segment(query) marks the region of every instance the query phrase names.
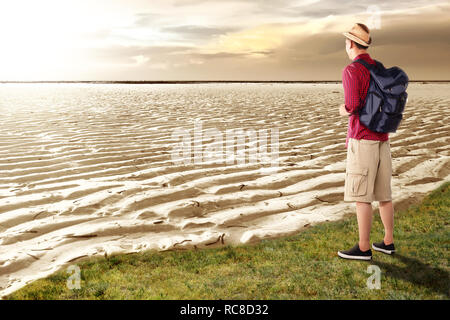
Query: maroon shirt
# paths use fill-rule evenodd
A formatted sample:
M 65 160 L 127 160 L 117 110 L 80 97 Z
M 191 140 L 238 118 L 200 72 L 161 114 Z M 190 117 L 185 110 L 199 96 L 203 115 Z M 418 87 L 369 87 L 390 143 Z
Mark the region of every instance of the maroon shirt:
M 362 65 L 356 62 L 352 62 L 343 70 L 342 79 L 345 97 L 345 109 L 350 113 L 357 111 L 361 106 L 359 105 L 364 103 L 369 85 L 370 77 L 370 72 Z M 346 142 L 346 148 L 348 145 L 349 138 L 353 138 L 359 140 L 363 139 L 368 140 L 373 140 L 384 141 L 388 140 L 388 133 L 378 133 L 370 130 L 359 121 L 359 115 L 357 112 L 349 117 L 348 128 Z M 367 54 L 359 54 L 354 60 L 361 59 L 371 64 L 375 64 L 375 61 Z

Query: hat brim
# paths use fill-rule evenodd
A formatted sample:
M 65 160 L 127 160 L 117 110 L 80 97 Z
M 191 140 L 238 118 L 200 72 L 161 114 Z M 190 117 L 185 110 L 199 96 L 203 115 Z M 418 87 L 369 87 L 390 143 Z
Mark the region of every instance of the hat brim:
M 355 36 L 354 35 L 347 32 L 346 32 L 342 34 L 344 35 L 344 36 L 349 39 L 363 46 L 368 46 L 366 47 L 370 46 L 370 45 L 361 39 Z

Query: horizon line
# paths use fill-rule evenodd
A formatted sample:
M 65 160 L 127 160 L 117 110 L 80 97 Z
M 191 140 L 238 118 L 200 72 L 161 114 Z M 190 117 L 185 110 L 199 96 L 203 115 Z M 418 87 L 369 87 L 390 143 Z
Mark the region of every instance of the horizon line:
M 75 83 L 98 84 L 182 84 L 205 83 L 341 83 L 343 80 L 36 80 L 20 81 L 0 80 L 0 84 L 17 83 Z M 450 80 L 409 80 L 409 82 L 424 82 L 441 83 L 450 82 Z

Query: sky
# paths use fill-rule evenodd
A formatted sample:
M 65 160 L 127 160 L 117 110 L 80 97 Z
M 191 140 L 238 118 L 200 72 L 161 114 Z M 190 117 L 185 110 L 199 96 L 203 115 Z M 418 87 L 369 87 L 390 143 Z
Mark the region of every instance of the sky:
M 405 70 L 412 80 L 450 80 L 450 1 L 434 0 L 358 1 L 326 0 L 96 0 L 9 0 L 0 2 L 0 81 L 63 80 L 67 81 L 138 80 L 341 80 L 342 70 L 350 61 L 345 53 L 345 39 L 342 33 L 349 30 L 355 22 L 362 22 L 370 27 L 373 41 L 368 53 L 387 67 L 398 66 Z

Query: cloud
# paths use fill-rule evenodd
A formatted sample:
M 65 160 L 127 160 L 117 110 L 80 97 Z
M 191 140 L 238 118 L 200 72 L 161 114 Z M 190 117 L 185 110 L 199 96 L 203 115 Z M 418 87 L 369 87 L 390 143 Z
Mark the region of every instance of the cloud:
M 134 59 L 137 66 L 138 65 L 146 64 L 150 59 L 149 57 L 143 55 L 139 55 L 137 56 L 133 56 L 132 59 Z
M 258 14 L 280 18 L 292 17 L 305 18 L 319 18 L 326 17 L 330 15 L 342 15 L 355 14 L 367 11 L 369 7 L 375 6 L 384 11 L 388 11 L 403 10 L 420 7 L 434 5 L 445 2 L 441 0 L 398 0 L 394 1 L 388 0 L 380 0 L 376 1 L 370 0 L 348 0 L 344 1 L 328 0 L 306 0 L 302 1 L 294 0 L 241 0 L 233 2 L 250 4 L 254 7 L 250 14 Z M 211 7 L 212 11 L 217 4 L 225 2 L 231 2 L 228 0 L 175 0 L 173 6 L 180 7 L 187 7 L 194 6 Z
M 221 58 L 219 59 L 228 58 L 240 58 L 245 57 L 249 54 L 244 53 L 240 53 L 222 52 L 219 52 L 215 53 L 209 53 L 211 54 L 205 53 L 192 53 L 188 55 L 191 57 L 205 59 L 216 59 Z
M 349 15 L 321 21 L 314 33 L 310 31 L 316 22 L 310 24 L 296 23 L 281 23 L 262 26 L 252 29 L 234 32 L 226 28 L 191 26 L 183 32 L 182 26 L 166 27 L 171 31 L 192 35 L 197 34 L 204 39 L 212 34 L 231 32 L 221 36 L 222 42 L 211 46 L 181 45 L 117 46 L 95 50 L 95 58 L 116 67 L 120 72 L 112 74 L 126 79 L 171 80 L 321 80 L 340 80 L 342 70 L 349 62 L 344 49 L 343 26 L 354 20 L 356 16 Z M 414 14 L 390 13 L 382 16 L 382 29 L 372 31 L 373 45 L 369 51 L 372 56 L 381 61 L 387 66 L 398 65 L 408 72 L 411 79 L 450 79 L 450 67 L 446 57 L 450 47 L 444 40 L 450 38 L 450 20 L 447 18 L 450 6 L 442 6 Z M 417 24 L 419 18 L 428 23 Z M 136 65 L 136 57 L 139 57 L 140 64 Z M 267 42 L 259 43 L 261 39 Z
M 156 23 L 162 17 L 161 14 L 151 13 L 138 13 L 135 15 L 135 19 L 134 26 L 139 27 L 145 27 Z
M 235 32 L 241 29 L 237 27 L 230 27 L 226 26 L 222 27 L 214 27 L 195 25 L 179 25 L 181 26 L 176 26 L 162 27 L 161 31 L 175 33 L 181 36 L 190 38 L 199 39 L 211 38 L 211 37 L 232 32 Z
M 332 15 L 345 15 L 361 13 L 370 11 L 374 8 L 377 8 L 381 11 L 388 11 L 402 10 L 435 4 L 443 1 L 413 0 L 382 1 L 364 0 L 341 1 L 327 0 L 323 0 L 310 3 L 304 3 L 300 5 L 295 5 L 283 7 L 276 9 L 275 2 L 272 2 L 274 12 L 283 14 L 287 16 L 292 16 L 312 18 L 320 18 Z M 268 8 L 260 7 L 261 11 L 269 9 Z
M 381 29 L 372 31 L 373 45 L 368 52 L 375 58 L 383 62 L 387 66 L 397 65 L 407 70 L 411 79 L 450 79 L 450 63 L 446 57 L 450 47 L 450 43 L 445 40 L 450 38 L 450 20 L 448 16 L 450 6 L 447 5 L 412 15 L 405 15 L 400 13 L 384 15 Z M 280 69 L 289 68 L 297 71 L 302 78 L 310 79 L 317 78 L 316 74 L 320 74 L 322 79 L 340 79 L 342 68 L 349 62 L 344 51 L 344 38 L 340 32 L 330 31 L 324 31 L 318 34 L 291 36 L 287 37 L 281 45 L 274 49 L 274 53 L 270 58 L 276 61 Z M 427 21 L 427 23 L 416 23 L 419 21 Z
M 89 58 L 89 63 L 93 68 L 96 65 L 107 66 L 114 69 L 120 66 L 128 66 L 132 67 L 137 66 L 144 67 L 152 65 L 162 65 L 166 68 L 170 67 L 170 61 L 178 62 L 184 59 L 185 55 L 181 55 L 188 52 L 194 48 L 187 46 L 124 46 L 114 45 L 102 48 L 90 48 L 86 54 Z M 177 54 L 179 58 L 172 58 Z
M 393 22 L 378 30 L 373 30 L 374 44 L 378 46 L 382 46 L 390 44 L 397 45 L 413 45 L 419 47 L 426 47 L 433 44 L 437 47 L 447 42 L 445 39 L 450 39 L 450 19 L 447 18 L 450 13 L 449 7 L 442 9 L 442 15 L 424 15 L 415 18 L 428 22 L 419 25 L 414 17 L 411 18 Z
M 82 31 L 72 29 L 79 34 L 76 50 L 84 50 L 83 59 L 70 61 L 70 65 L 84 65 L 84 80 L 184 80 L 340 80 L 342 69 L 349 61 L 344 50 L 344 38 L 341 34 L 356 22 L 366 22 L 370 15 L 367 9 L 375 4 L 380 11 L 381 29 L 372 29 L 373 45 L 369 52 L 387 65 L 398 65 L 404 67 L 412 79 L 450 79 L 450 64 L 448 60 L 450 29 L 450 3 L 438 0 L 401 0 L 395 1 L 351 0 L 347 1 L 329 0 L 177 0 L 173 1 L 157 0 L 136 0 L 132 2 L 116 1 L 116 12 L 105 12 L 107 19 L 98 14 L 98 21 L 89 20 L 93 27 L 84 26 Z M 62 73 L 59 79 L 71 79 L 74 74 Z M 76 79 L 82 79 L 80 70 Z

